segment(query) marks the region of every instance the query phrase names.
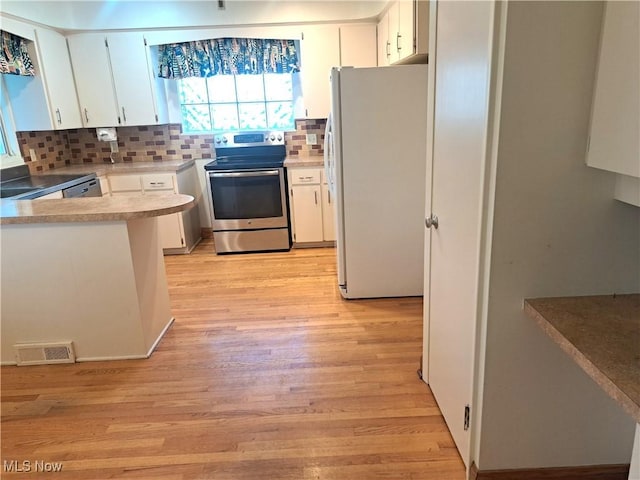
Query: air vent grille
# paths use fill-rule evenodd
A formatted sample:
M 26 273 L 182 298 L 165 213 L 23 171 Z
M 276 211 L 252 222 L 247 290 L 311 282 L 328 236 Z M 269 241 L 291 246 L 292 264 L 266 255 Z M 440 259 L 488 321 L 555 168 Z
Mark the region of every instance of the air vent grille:
M 75 363 L 75 356 L 72 342 L 64 342 L 60 343 L 24 344 L 15 344 L 14 347 L 16 361 L 17 365 L 31 365 L 46 364 L 71 363 Z

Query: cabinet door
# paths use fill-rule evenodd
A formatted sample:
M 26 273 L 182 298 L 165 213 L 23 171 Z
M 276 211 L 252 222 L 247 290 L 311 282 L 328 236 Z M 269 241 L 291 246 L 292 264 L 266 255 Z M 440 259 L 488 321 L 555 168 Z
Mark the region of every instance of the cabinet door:
M 320 185 L 301 185 L 292 187 L 294 236 L 294 242 L 298 243 L 309 242 L 319 242 L 323 241 L 323 224 Z
M 355 24 L 340 27 L 340 53 L 342 66 L 367 67 L 373 67 L 377 65 L 376 44 L 376 24 Z
M 323 237 L 324 241 L 336 241 L 335 228 L 335 204 L 327 185 L 326 183 L 322 185 L 322 205 L 323 227 Z
M 55 31 L 41 28 L 36 28 L 37 49 L 48 100 L 48 104 L 52 119 L 52 123 L 55 129 L 61 129 L 82 128 L 82 123 L 78 104 L 69 54 L 65 37 Z
M 105 36 L 101 34 L 80 34 L 67 37 L 79 102 L 83 125 L 87 127 L 114 127 L 120 125 L 111 75 L 110 62 Z
M 392 64 L 396 62 L 400 59 L 399 52 L 400 33 L 399 28 L 399 0 L 392 4 L 387 13 L 388 19 L 388 40 L 390 44 L 389 51 L 390 49 L 389 63 Z
M 301 79 L 304 102 L 307 118 L 327 118 L 330 110 L 330 69 L 335 66 L 340 66 L 339 30 L 337 25 L 317 25 L 305 27 L 301 44 Z
M 398 31 L 396 41 L 397 56 L 399 60 L 406 58 L 414 53 L 414 10 L 415 2 L 412 0 L 398 0 Z
M 108 47 L 119 114 L 123 125 L 152 125 L 158 122 L 152 83 L 152 78 L 149 70 L 147 54 L 147 49 L 143 35 L 139 33 L 118 33 L 107 36 Z
M 640 47 L 638 41 L 640 33 L 640 4 L 636 2 L 606 2 L 599 60 L 592 111 L 590 138 L 587 154 L 587 165 L 634 177 L 640 178 L 640 144 L 637 137 L 640 127 Z
M 158 216 L 158 232 L 160 239 L 161 248 L 166 249 L 181 248 L 185 246 L 184 239 L 184 235 L 182 217 L 181 212 L 173 214 Z M 174 190 L 153 190 L 151 191 L 145 191 L 145 195 L 174 195 Z
M 377 26 L 377 66 L 388 66 L 390 63 L 390 58 L 391 54 L 390 50 L 391 46 L 389 39 L 389 22 L 388 11 L 380 21 Z

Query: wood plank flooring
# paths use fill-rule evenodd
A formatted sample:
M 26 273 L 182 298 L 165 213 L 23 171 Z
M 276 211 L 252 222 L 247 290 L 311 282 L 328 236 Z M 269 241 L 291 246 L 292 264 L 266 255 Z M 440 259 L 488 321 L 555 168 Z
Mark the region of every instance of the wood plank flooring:
M 165 257 L 175 323 L 148 360 L 81 363 L 64 365 L 1 368 L 2 424 L 1 438 L 2 478 L 102 479 L 121 478 L 164 480 L 203 479 L 228 480 L 349 480 L 402 479 L 463 480 L 464 467 L 428 387 L 417 378 L 421 348 L 421 298 L 344 301 L 336 288 L 335 249 L 306 249 L 283 253 L 216 256 L 210 240 L 203 242 L 191 255 Z M 34 474 L 36 461 L 59 462 L 61 472 Z M 31 475 L 16 472 L 16 466 L 30 468 Z M 9 473 L 10 461 L 18 461 Z

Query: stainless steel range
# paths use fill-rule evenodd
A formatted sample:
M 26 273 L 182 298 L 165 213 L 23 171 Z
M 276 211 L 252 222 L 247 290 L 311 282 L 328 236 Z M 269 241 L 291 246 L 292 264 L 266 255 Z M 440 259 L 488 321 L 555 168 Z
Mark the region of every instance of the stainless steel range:
M 289 250 L 291 246 L 287 197 L 286 178 L 283 165 L 286 154 L 283 132 L 226 133 L 214 135 L 216 159 L 204 166 L 208 176 L 208 189 L 212 202 L 213 218 L 212 218 L 214 242 L 217 253 L 229 253 Z

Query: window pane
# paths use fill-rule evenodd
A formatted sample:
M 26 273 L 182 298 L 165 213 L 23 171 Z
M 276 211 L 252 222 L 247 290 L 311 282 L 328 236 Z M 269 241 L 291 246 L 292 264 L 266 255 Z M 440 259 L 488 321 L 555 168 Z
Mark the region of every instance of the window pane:
M 236 102 L 236 93 L 234 80 L 234 76 L 230 75 L 215 75 L 215 76 L 207 78 L 207 84 L 211 103 L 219 103 Z
M 268 129 L 283 129 L 287 130 L 294 129 L 293 107 L 291 102 L 268 102 L 267 107 Z
M 180 104 L 188 104 L 207 103 L 208 101 L 205 80 L 201 78 L 186 78 L 179 81 Z
M 240 122 L 240 129 L 265 129 L 267 125 L 266 118 L 265 103 L 246 103 L 244 104 L 239 104 Z
M 182 105 L 182 124 L 185 132 L 211 131 L 211 120 L 208 105 Z
M 265 82 L 266 100 L 269 101 L 277 100 L 282 101 L 291 101 L 293 97 L 292 84 L 292 76 L 289 74 L 264 74 Z
M 213 120 L 213 130 L 219 131 L 232 130 L 238 130 L 238 116 L 235 102 L 234 104 L 215 104 L 211 105 L 211 113 Z
M 238 102 L 247 102 L 264 101 L 264 88 L 262 75 L 238 75 L 236 77 L 238 97 Z

